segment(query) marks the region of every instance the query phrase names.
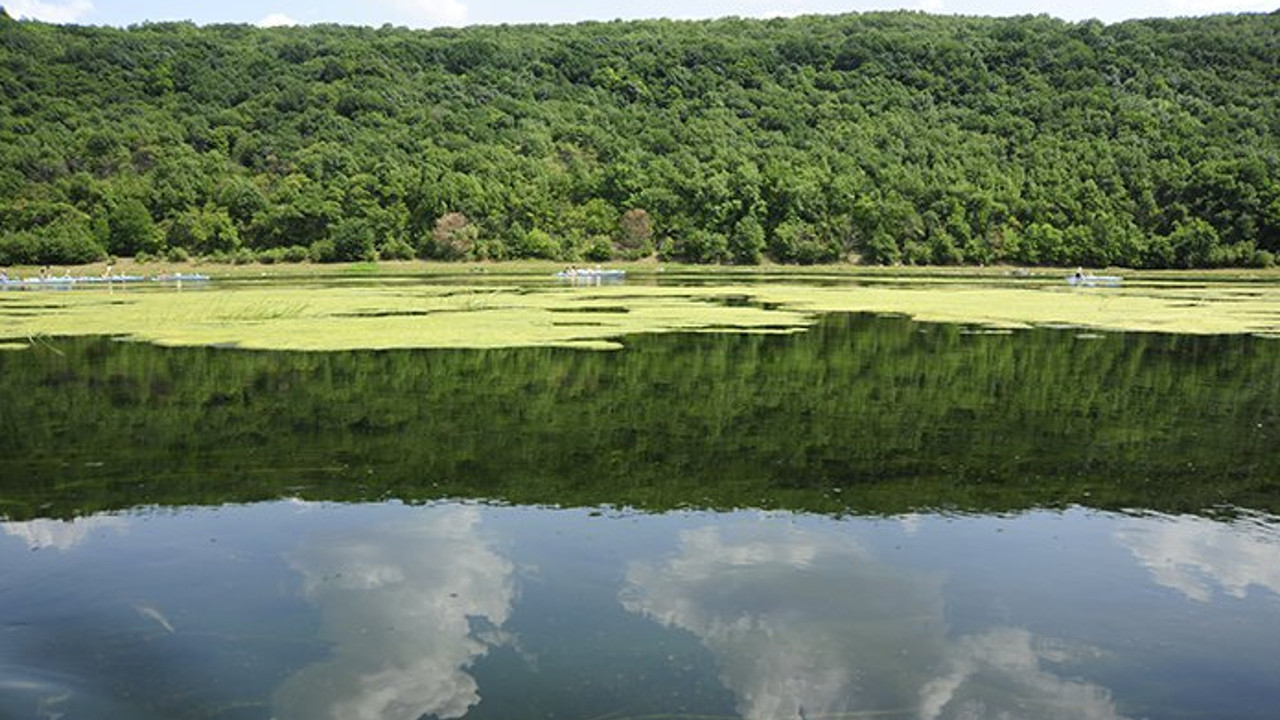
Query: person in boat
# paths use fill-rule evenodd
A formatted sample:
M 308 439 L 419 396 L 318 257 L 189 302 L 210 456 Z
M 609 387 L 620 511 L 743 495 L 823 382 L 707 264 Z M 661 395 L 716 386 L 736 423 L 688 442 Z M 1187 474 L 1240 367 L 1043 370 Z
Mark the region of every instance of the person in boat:
M 1085 276 L 1082 267 L 1077 267 L 1073 277 L 1077 280 L 1082 280 Z

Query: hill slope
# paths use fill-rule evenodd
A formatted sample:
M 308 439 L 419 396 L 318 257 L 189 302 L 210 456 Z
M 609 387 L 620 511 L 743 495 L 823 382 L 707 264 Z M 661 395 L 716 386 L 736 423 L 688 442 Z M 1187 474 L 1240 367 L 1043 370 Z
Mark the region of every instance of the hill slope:
M 648 254 L 700 262 L 821 262 L 857 256 L 868 262 L 1115 264 L 1152 267 L 1268 264 L 1280 246 L 1280 15 L 1250 15 L 1100 24 L 1032 17 L 993 19 L 886 13 L 768 20 L 658 21 L 420 31 L 322 26 L 287 28 L 154 24 L 122 29 L 0 22 L 0 264 L 60 262 L 143 253 L 330 259 L 401 256 L 597 260 Z

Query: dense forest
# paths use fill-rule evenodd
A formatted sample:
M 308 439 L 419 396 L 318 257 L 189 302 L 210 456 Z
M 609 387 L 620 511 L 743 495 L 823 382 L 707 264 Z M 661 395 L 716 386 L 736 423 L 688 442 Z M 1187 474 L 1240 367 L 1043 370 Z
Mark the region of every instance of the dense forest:
M 0 12 L 0 265 L 89 262 L 113 256 L 272 262 L 403 258 L 470 259 L 542 258 L 593 262 L 644 257 L 704 263 L 998 263 L 1152 267 L 1271 266 L 1280 247 L 1280 14 L 1071 24 L 1044 16 L 999 19 L 898 12 L 760 20 L 618 22 L 431 30 L 321 26 L 264 29 L 245 25 L 146 24 L 125 29 L 19 22 Z
M 1171 512 L 1210 512 L 1233 506 L 1279 513 L 1280 344 L 1253 337 L 1128 334 L 1089 339 L 1070 331 L 1043 329 L 1003 335 L 965 333 L 964 327 L 858 315 L 832 315 L 806 333 L 782 335 L 712 334 L 635 336 L 624 352 L 598 353 L 548 348 L 320 353 L 254 353 L 205 348 L 163 348 L 102 338 L 58 338 L 0 359 L 0 518 L 68 517 L 143 505 L 216 505 L 292 496 L 333 501 L 470 499 L 525 504 L 589 507 L 608 504 L 648 510 L 768 507 L 827 513 L 894 514 L 929 509 L 992 513 L 1074 505 L 1105 509 L 1141 508 Z

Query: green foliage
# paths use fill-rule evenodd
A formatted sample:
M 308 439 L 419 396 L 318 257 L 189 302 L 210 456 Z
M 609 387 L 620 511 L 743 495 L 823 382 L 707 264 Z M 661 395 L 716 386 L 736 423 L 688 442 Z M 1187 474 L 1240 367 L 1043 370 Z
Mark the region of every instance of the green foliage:
M 107 235 L 105 244 L 108 252 L 117 256 L 134 256 L 140 253 L 153 254 L 162 248 L 162 237 L 147 207 L 137 198 L 127 198 L 116 203 L 109 211 L 106 218 Z
M 210 206 L 184 210 L 170 222 L 166 235 L 166 241 L 170 248 L 185 250 L 190 254 L 205 256 L 233 251 L 240 246 L 240 238 L 236 226 L 226 209 Z
M 762 258 L 762 253 L 766 245 L 764 228 L 753 215 L 746 215 L 735 224 L 733 232 L 729 239 L 729 253 L 733 263 L 741 265 L 754 265 L 759 264 Z
M 1047 18 L 934 17 L 917 13 L 868 13 L 764 20 L 670 21 L 421 31 L 323 26 L 274 29 L 161 23 L 125 29 L 4 22 L 0 29 L 0 195 L 13 203 L 66 204 L 88 218 L 102 247 L 124 255 L 180 249 L 197 256 L 304 246 L 318 259 L 366 255 L 364 236 L 345 250 L 347 219 L 371 229 L 374 249 L 384 257 L 482 258 L 635 259 L 655 253 L 688 261 L 817 263 L 856 257 L 875 263 L 1021 263 L 1155 266 L 1257 265 L 1280 250 L 1280 77 L 1275 72 L 1275 17 L 1259 14 L 1079 25 Z M 79 256 L 90 249 L 78 235 L 58 241 L 45 224 L 0 227 L 9 256 Z
M 346 262 L 370 261 L 376 258 L 374 239 L 374 232 L 368 221 L 361 218 L 345 218 L 337 223 L 332 232 L 332 241 L 334 248 L 335 259 Z
M 414 254 L 413 247 L 404 240 L 400 238 L 390 238 L 377 248 L 377 257 L 384 260 L 408 260 L 413 258 Z
M 709 230 L 697 228 L 685 231 L 672 240 L 660 254 L 664 259 L 690 263 L 722 263 L 729 261 L 729 241 L 723 234 Z
M 0 265 L 70 265 L 94 262 L 107 256 L 96 237 L 89 217 L 68 204 L 55 202 L 20 202 L 0 207 Z

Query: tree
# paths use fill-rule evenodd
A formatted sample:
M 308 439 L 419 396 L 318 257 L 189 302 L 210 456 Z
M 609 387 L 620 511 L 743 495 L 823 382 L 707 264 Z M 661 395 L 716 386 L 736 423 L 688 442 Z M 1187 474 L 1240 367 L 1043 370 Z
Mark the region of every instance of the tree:
M 735 224 L 733 232 L 729 239 L 728 251 L 732 262 L 739 265 L 755 265 L 760 263 L 766 243 L 764 229 L 758 220 L 752 215 L 746 215 Z
M 1255 262 L 1255 253 L 1280 251 L 1280 76 L 1274 72 L 1274 17 L 1258 14 L 1078 25 L 1049 18 L 960 18 L 885 13 L 787 19 L 474 28 L 432 33 L 319 26 L 273 29 L 159 23 L 124 29 L 5 22 L 0 30 L 0 198 L 14 202 L 63 203 L 92 218 L 105 244 L 117 199 L 138 198 L 177 248 L 201 245 L 191 232 L 210 205 L 224 209 L 241 241 L 253 252 L 331 243 L 342 219 L 363 218 L 372 228 L 375 248 L 390 254 L 495 258 L 546 254 L 542 240 L 529 246 L 529 230 L 549 232 L 558 257 L 646 257 L 660 244 L 666 256 L 757 262 L 758 222 L 770 257 L 781 262 L 824 262 L 859 255 L 868 262 L 1110 262 L 1162 264 Z M 435 227 L 449 212 L 466 215 L 465 253 L 441 252 Z M 1189 221 L 1206 221 L 1217 235 L 1209 252 L 1194 251 Z M 45 226 L 0 226 L 0 231 L 34 244 Z M 143 232 L 113 242 L 142 252 L 161 249 Z M 235 243 L 219 230 L 216 248 Z
M 458 212 L 450 212 L 439 218 L 435 224 L 432 237 L 434 244 L 432 256 L 440 259 L 455 260 L 466 258 L 472 250 L 479 235 L 478 228 L 472 224 L 465 214 Z
M 158 253 L 163 247 L 162 237 L 150 213 L 142 201 L 136 198 L 127 198 L 116 202 L 108 213 L 106 220 L 107 235 L 105 244 L 108 252 L 117 256 L 135 256 L 141 253 Z
M 648 212 L 641 208 L 633 208 L 624 212 L 619 221 L 615 243 L 619 254 L 623 257 L 629 259 L 635 259 L 649 255 L 653 252 L 653 226 L 652 219 Z
M 169 247 L 183 249 L 197 255 L 205 256 L 214 254 L 232 252 L 241 246 L 239 234 L 226 209 L 213 206 L 206 206 L 199 209 L 186 210 L 171 222 L 166 233 L 166 242 Z
M 340 221 L 333 227 L 331 237 L 334 247 L 335 259 L 339 261 L 367 261 L 375 259 L 375 241 L 373 228 L 365 218 L 351 217 Z

